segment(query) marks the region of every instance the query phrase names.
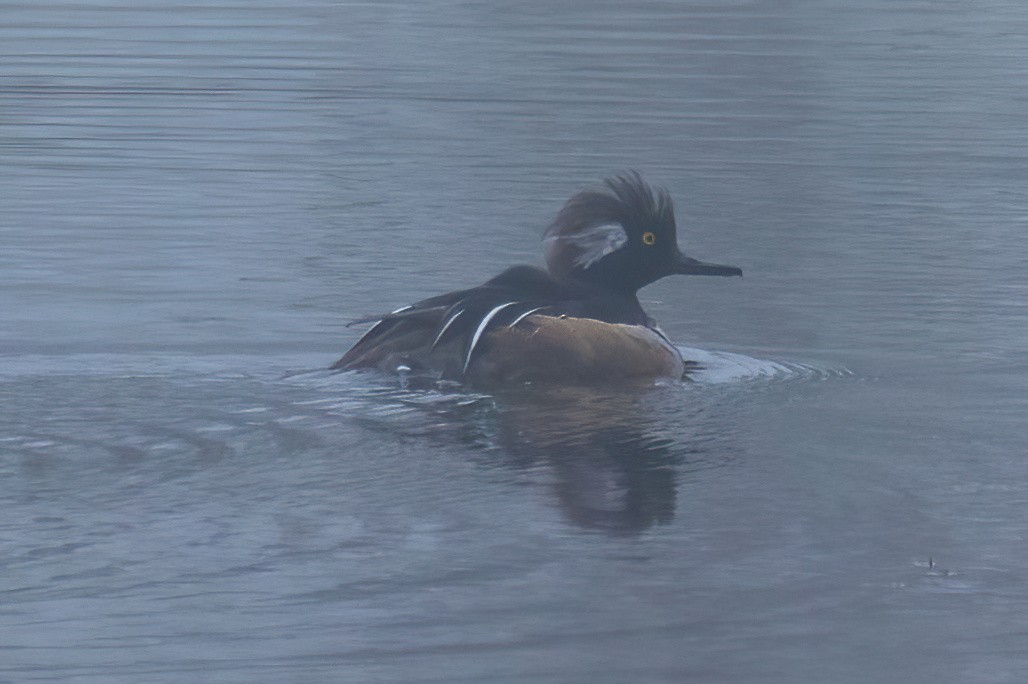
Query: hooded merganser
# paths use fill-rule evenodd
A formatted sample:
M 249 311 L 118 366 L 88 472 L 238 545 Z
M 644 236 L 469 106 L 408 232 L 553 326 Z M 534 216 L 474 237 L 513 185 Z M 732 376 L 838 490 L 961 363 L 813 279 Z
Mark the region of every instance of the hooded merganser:
M 604 180 L 605 189 L 582 191 L 567 201 L 545 233 L 547 270 L 524 265 L 513 266 L 480 286 L 432 297 L 383 315 L 352 322 L 375 324 L 331 368 L 337 370 L 377 368 L 390 372 L 430 373 L 441 378 L 474 385 L 537 382 L 589 384 L 683 377 L 687 367 L 678 350 L 641 307 L 636 293 L 642 287 L 671 274 L 742 276 L 741 268 L 704 262 L 685 256 L 678 248 L 672 202 L 666 189 L 652 190 L 637 172 Z

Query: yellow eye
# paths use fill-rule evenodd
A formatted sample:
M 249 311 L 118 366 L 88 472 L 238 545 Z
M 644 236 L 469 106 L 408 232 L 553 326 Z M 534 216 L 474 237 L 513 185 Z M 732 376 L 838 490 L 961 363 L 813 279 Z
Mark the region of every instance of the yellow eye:
M 649 231 L 643 233 L 642 240 L 645 245 L 650 246 L 654 245 L 656 241 L 656 237 L 654 233 Z

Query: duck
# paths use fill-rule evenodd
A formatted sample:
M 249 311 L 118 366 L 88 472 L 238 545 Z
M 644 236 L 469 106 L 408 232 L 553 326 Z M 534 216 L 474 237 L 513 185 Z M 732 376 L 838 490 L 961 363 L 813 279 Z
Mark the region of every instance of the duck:
M 329 369 L 336 371 L 371 369 L 404 376 L 429 377 L 473 387 L 490 387 L 533 384 L 602 385 L 686 379 L 692 366 L 639 302 L 638 290 L 670 275 L 742 276 L 742 270 L 735 266 L 704 262 L 686 255 L 679 249 L 673 204 L 667 188 L 652 188 L 637 171 L 606 178 L 600 186 L 578 192 L 564 204 L 544 233 L 546 269 L 527 265 L 513 265 L 482 284 L 417 301 L 384 314 L 351 321 L 371 326 Z

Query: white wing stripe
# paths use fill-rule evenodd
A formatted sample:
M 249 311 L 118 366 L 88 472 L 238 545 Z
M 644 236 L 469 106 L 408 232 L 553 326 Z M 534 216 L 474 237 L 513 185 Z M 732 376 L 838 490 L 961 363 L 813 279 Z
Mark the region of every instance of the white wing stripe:
M 520 321 L 532 314 L 546 307 L 538 307 L 533 309 L 532 309 L 523 314 L 519 316 L 511 323 L 506 327 L 511 328 L 516 326 Z
M 520 303 L 518 302 L 508 302 L 497 307 L 490 311 L 482 320 L 474 334 L 470 344 L 462 371 L 465 375 L 468 368 L 472 357 L 473 352 L 482 334 L 494 316 L 506 308 Z
M 430 350 L 435 348 L 447 330 L 465 311 L 465 309 L 460 309 L 448 319 L 442 327 L 431 345 Z
M 384 319 L 380 319 L 374 323 L 374 324 L 368 331 L 363 334 L 353 346 L 355 347 L 365 340 L 381 327 L 385 321 Z M 408 305 L 391 312 L 387 315 L 391 315 L 403 312 L 414 308 L 413 305 Z

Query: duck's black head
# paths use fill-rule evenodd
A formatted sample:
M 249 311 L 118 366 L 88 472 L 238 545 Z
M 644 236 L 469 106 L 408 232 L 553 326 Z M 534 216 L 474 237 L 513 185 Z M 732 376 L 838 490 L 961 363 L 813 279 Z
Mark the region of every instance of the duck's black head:
M 546 232 L 546 260 L 549 271 L 558 279 L 581 281 L 622 293 L 633 294 L 640 288 L 666 276 L 675 274 L 741 276 L 742 270 L 733 266 L 705 263 L 686 256 L 679 249 L 672 201 L 666 189 L 652 190 L 636 172 L 604 180 L 604 189 L 582 191 L 567 201 Z

